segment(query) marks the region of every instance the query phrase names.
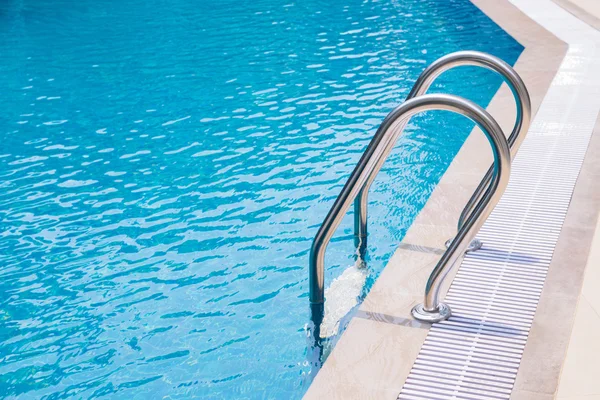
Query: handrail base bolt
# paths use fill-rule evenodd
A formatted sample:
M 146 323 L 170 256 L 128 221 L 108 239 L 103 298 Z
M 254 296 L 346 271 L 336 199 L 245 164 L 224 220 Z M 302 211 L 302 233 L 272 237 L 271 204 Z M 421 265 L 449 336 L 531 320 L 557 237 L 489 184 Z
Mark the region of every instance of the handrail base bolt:
M 482 241 L 478 239 L 473 239 L 475 240 L 472 240 L 465 252 L 466 253 L 474 251 L 481 249 L 483 245 Z M 445 243 L 445 247 L 448 248 L 450 245 L 453 239 L 448 239 Z
M 414 318 L 420 321 L 433 323 L 448 319 L 451 316 L 452 312 L 450 308 L 447 304 L 443 303 L 439 303 L 438 309 L 435 311 L 426 311 L 422 302 L 412 308 L 411 313 Z

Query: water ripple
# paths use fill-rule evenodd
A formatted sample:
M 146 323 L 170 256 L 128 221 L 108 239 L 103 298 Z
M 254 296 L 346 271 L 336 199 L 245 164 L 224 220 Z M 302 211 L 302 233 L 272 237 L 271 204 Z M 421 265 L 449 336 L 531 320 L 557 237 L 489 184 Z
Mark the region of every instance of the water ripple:
M 514 63 L 522 48 L 466 0 L 433 0 L 276 3 L 270 0 L 141 2 L 8 0 L 0 5 L 0 75 L 3 82 L 0 158 L 0 393 L 9 398 L 284 398 L 300 398 L 309 382 L 304 327 L 307 317 L 307 265 L 310 240 L 383 117 L 402 100 L 424 66 L 448 52 L 464 49 L 488 51 Z M 371 193 L 369 283 L 377 276 L 470 130 L 465 120 L 428 113 L 414 120 L 383 169 Z M 501 82 L 487 72 L 466 68 L 443 77 L 433 89 L 453 92 L 486 104 Z M 352 220 L 346 217 L 327 254 L 327 283 L 352 264 Z M 465 76 L 474 83 L 464 88 Z

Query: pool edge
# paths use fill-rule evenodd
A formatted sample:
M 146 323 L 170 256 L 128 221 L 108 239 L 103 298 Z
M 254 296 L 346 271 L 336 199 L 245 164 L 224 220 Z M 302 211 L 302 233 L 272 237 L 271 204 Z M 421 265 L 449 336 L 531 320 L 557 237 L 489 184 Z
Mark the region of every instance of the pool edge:
M 443 242 L 454 234 L 457 219 L 461 209 L 491 162 L 489 147 L 483 134 L 476 129 L 469 137 L 410 229 L 373 288 L 306 394 L 304 398 L 396 398 L 401 389 L 427 334 L 429 326 L 412 320 L 409 309 L 421 300 L 426 278 L 443 250 Z M 471 0 L 474 4 L 522 45 L 524 49 L 515 65 L 516 70 L 521 74 L 531 92 L 532 106 L 535 115 L 566 53 L 568 46 L 528 17 L 507 0 Z M 514 102 L 510 91 L 504 84 L 494 96 L 487 109 L 508 132 L 514 122 Z M 394 299 L 394 305 L 389 300 L 391 295 Z

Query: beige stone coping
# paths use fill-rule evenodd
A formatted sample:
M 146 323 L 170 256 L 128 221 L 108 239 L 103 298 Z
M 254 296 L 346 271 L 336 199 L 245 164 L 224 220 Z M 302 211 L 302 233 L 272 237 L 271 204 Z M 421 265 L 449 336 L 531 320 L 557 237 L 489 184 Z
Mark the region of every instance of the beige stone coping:
M 600 0 L 552 0 L 557 4 L 584 22 L 600 31 Z
M 425 339 L 430 325 L 418 322 L 410 316 L 411 307 L 422 301 L 426 279 L 445 249 L 444 242 L 455 234 L 459 214 L 492 161 L 491 151 L 483 133 L 475 129 L 465 143 L 396 251 L 311 385 L 305 396 L 306 399 L 396 399 Z M 506 0 L 471 0 L 477 6 L 525 47 L 515 66 L 530 91 L 534 116 L 565 54 L 568 46 L 531 20 Z M 498 121 L 506 132 L 510 132 L 514 123 L 515 107 L 511 91 L 504 84 L 491 101 L 488 110 Z

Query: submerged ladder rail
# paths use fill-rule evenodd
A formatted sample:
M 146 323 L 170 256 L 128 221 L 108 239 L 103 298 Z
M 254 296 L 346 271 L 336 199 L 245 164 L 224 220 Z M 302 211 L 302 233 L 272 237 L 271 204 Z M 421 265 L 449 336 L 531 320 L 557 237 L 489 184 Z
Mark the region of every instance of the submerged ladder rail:
M 454 68 L 464 66 L 478 66 L 496 72 L 501 76 L 510 89 L 515 99 L 516 107 L 516 118 L 514 126 L 508 138 L 508 142 L 511 150 L 511 156 L 514 158 L 529 128 L 531 116 L 531 103 L 529 94 L 523 81 L 513 68 L 501 59 L 485 53 L 474 51 L 459 51 L 439 58 L 427 67 L 417 79 L 406 100 L 425 94 L 437 78 L 445 72 Z M 359 257 L 363 260 L 366 251 L 367 239 L 368 194 L 370 187 L 375 179 L 376 173 L 369 176 L 356 199 L 354 205 L 354 235 Z M 457 230 L 463 226 L 468 217 L 474 210 L 475 205 L 482 197 L 486 189 L 489 189 L 493 171 L 490 167 L 464 208 L 459 218 Z M 481 246 L 481 242 L 473 240 L 466 251 L 478 250 Z M 448 247 L 452 239 L 447 242 Z
M 487 111 L 473 102 L 453 95 L 435 94 L 426 94 L 406 101 L 397 107 L 385 118 L 344 186 L 314 238 L 311 248 L 309 262 L 309 297 L 311 305 L 311 316 L 317 337 L 323 316 L 324 304 L 324 264 L 326 248 L 342 219 L 371 176 L 376 176 L 408 121 L 411 117 L 424 111 L 437 110 L 445 110 L 465 116 L 477 124 L 485 134 L 492 148 L 494 159 L 493 169 L 489 188 L 476 204 L 447 250 L 443 255 L 431 274 L 426 286 L 424 303 L 413 310 L 413 315 L 419 319 L 431 321 L 447 318 L 450 312 L 449 308 L 439 301 L 439 292 L 442 283 L 449 270 L 465 251 L 471 240 L 487 218 L 503 193 L 508 183 L 511 159 L 509 145 L 500 127 Z

